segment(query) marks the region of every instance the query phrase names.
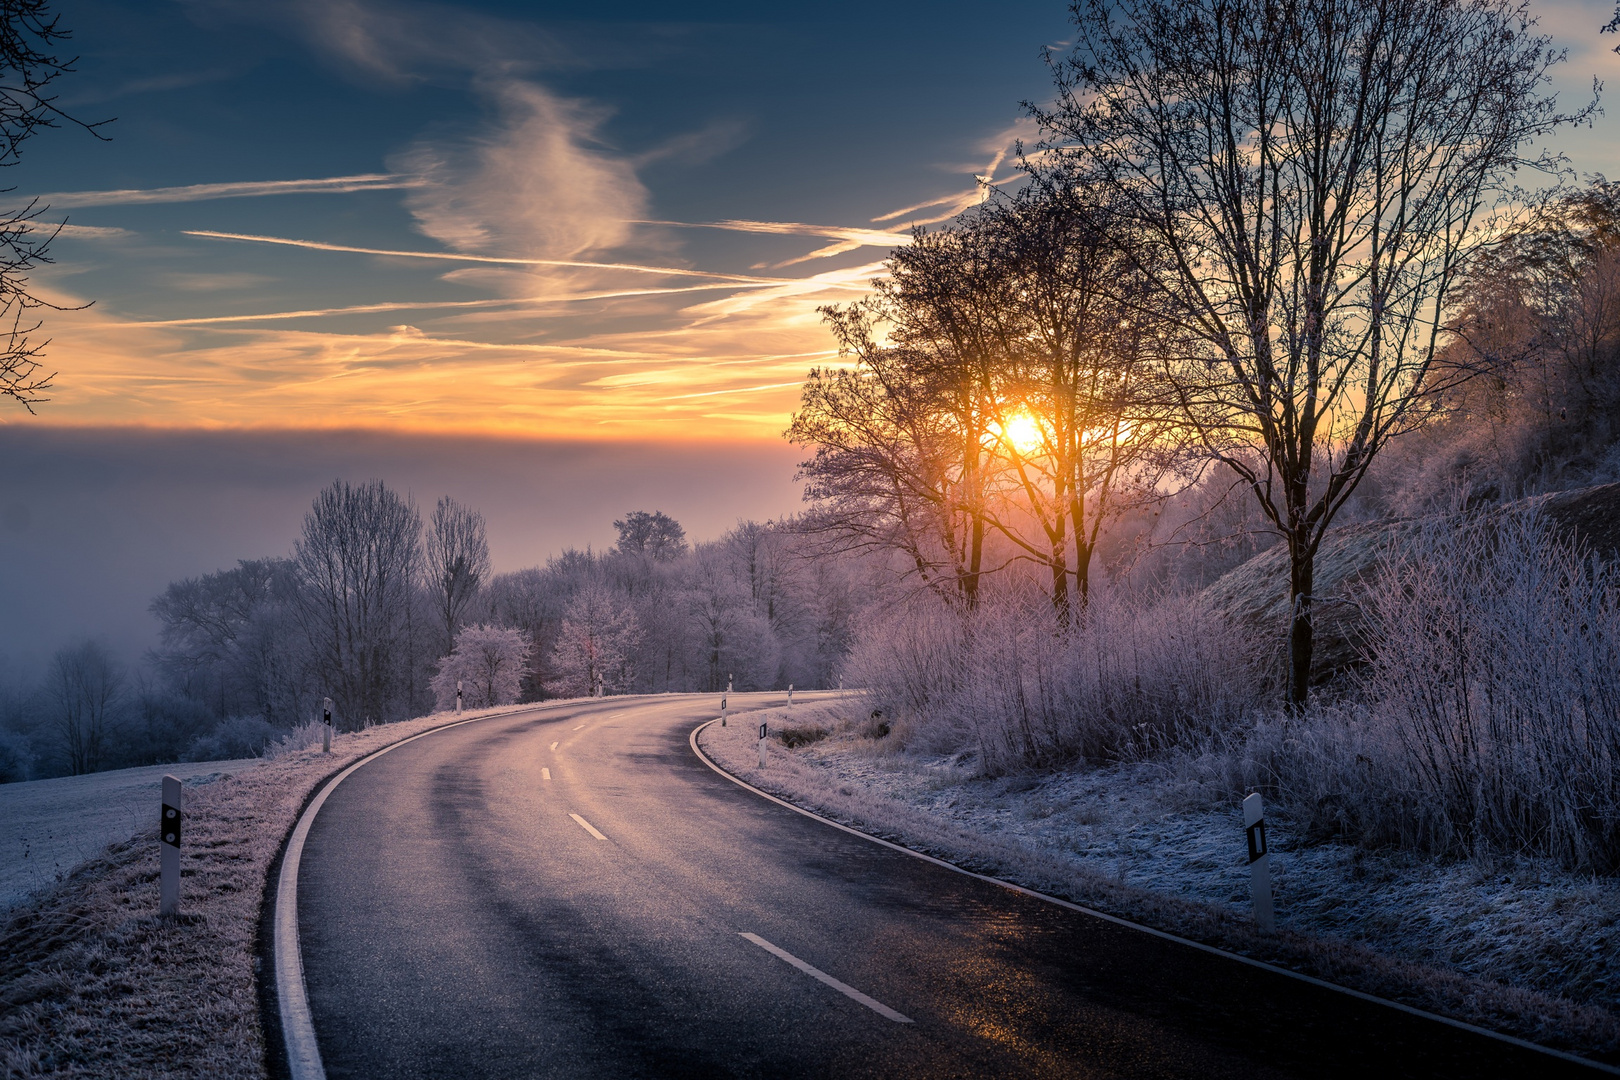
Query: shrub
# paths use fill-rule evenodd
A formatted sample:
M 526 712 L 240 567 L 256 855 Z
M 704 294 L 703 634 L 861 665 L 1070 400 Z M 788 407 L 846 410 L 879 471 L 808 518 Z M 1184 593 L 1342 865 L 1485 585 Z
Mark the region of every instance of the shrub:
M 1296 806 L 1309 809 L 1319 828 L 1335 827 L 1364 839 L 1456 854 L 1501 850 L 1550 855 L 1574 869 L 1620 871 L 1620 584 L 1611 568 L 1590 558 L 1533 510 L 1480 517 L 1459 525 L 1442 519 L 1430 523 L 1385 564 L 1369 611 L 1371 664 L 1358 679 L 1360 702 L 1354 709 L 1324 710 L 1299 729 L 1279 768 Z
M 246 758 L 257 756 L 282 733 L 261 717 L 233 716 L 224 720 L 212 732 L 197 739 L 184 755 L 187 761 L 204 761 Z
M 1069 631 L 1055 631 L 1049 606 L 1039 595 L 1002 597 L 965 616 L 939 606 L 915 605 L 860 641 L 848 670 L 868 687 L 876 703 L 904 723 L 906 742 L 942 752 L 974 751 L 987 774 L 1048 767 L 1079 759 L 1096 761 L 1138 757 L 1184 741 L 1196 733 L 1225 729 L 1238 723 L 1253 705 L 1253 682 L 1219 622 L 1186 598 L 1136 599 L 1121 595 L 1095 594 Z

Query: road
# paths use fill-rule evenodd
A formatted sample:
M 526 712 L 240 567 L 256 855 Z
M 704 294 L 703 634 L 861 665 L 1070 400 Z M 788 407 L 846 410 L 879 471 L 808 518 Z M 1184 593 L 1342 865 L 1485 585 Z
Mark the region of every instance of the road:
M 367 763 L 334 790 L 316 818 L 304 850 L 297 907 L 311 1014 L 330 1078 L 742 1077 L 1233 1077 L 1598 1075 L 1590 1070 L 1087 916 L 891 851 L 768 802 L 717 775 L 691 753 L 689 731 L 715 713 L 713 696 L 597 700 L 556 711 L 510 714 L 430 734 Z M 734 708 L 781 704 L 781 695 L 733 695 Z

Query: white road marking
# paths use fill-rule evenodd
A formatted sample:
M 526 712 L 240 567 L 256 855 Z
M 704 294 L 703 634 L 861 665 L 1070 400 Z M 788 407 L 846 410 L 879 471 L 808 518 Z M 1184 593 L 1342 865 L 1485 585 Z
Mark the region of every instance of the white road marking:
M 551 744 L 550 749 L 555 752 L 559 744 L 559 743 L 555 741 Z
M 582 724 L 577 726 L 571 730 L 576 731 L 582 730 L 586 725 Z
M 551 776 L 549 768 L 543 767 L 542 770 L 542 780 L 551 780 Z
M 900 1023 L 914 1023 L 911 1019 L 820 970 L 753 933 L 741 932 L 741 936 L 815 979 L 855 1000 L 890 1020 Z
M 576 813 L 570 813 L 570 817 L 574 820 L 594 838 L 600 840 L 606 840 L 607 838 L 582 817 Z

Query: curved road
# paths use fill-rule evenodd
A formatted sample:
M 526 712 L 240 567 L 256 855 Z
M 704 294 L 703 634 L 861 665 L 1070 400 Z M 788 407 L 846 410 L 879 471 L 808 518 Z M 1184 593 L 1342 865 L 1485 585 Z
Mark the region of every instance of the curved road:
M 1076 913 L 884 848 L 770 803 L 715 774 L 687 746 L 691 728 L 714 715 L 714 695 L 607 700 L 482 720 L 420 738 L 366 764 L 336 788 L 316 818 L 303 854 L 298 905 L 307 988 L 328 1077 L 1057 1077 L 1592 1076 L 1592 1070 Z M 782 703 L 781 695 L 732 696 L 747 709 Z

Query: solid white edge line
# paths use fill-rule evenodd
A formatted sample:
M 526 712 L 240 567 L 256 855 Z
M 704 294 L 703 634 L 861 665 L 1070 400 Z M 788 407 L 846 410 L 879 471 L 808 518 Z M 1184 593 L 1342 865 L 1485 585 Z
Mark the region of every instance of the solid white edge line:
M 892 1021 L 899 1023 L 914 1023 L 911 1019 L 881 1003 L 755 934 L 741 931 L 740 936 L 776 956 L 806 974 L 856 1001 Z
M 325 1080 L 326 1076 L 315 1036 L 304 977 L 297 918 L 297 880 L 303 847 L 318 811 L 338 784 L 365 764 L 390 751 L 428 735 L 482 720 L 517 717 L 531 713 L 578 706 L 584 703 L 576 700 L 449 722 L 392 743 L 357 760 L 326 781 L 301 814 L 286 844 L 277 885 L 272 946 L 278 1009 L 292 1080 Z
M 863 832 L 782 799 L 750 784 L 721 768 L 698 746 L 697 735 L 720 718 L 714 718 L 698 725 L 689 735 L 689 744 L 698 758 L 719 775 L 761 797 L 795 812 L 854 836 L 969 877 L 1120 926 L 1362 1000 L 1591 1068 L 1614 1075 L 1620 1075 L 1620 1068 L 1425 1010 L 1330 982 L 1124 919 L 997 878 L 968 870 L 946 861 Z
M 593 837 L 598 840 L 605 840 L 608 838 L 600 832 L 580 815 L 572 812 L 568 815 Z

